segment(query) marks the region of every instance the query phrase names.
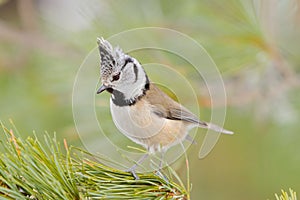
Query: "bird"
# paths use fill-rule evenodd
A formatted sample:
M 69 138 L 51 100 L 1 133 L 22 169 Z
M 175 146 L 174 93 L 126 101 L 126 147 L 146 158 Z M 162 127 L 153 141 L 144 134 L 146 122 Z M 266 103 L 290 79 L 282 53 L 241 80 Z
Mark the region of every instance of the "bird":
M 100 73 L 101 85 L 97 92 L 99 94 L 105 91 L 110 92 L 110 109 L 113 121 L 119 131 L 131 140 L 145 148 L 149 152 L 144 155 L 130 168 L 127 171 L 132 173 L 135 179 L 140 179 L 135 171 L 139 164 L 143 162 L 149 155 L 158 152 L 165 152 L 171 147 L 180 143 L 189 138 L 188 132 L 193 128 L 198 127 L 209 129 L 226 134 L 233 134 L 233 132 L 222 128 L 214 124 L 202 121 L 190 111 L 182 105 L 170 97 L 160 89 L 157 85 L 150 81 L 146 72 L 137 59 L 127 54 L 118 46 L 114 47 L 106 40 L 102 38 L 97 38 L 98 47 L 100 55 Z

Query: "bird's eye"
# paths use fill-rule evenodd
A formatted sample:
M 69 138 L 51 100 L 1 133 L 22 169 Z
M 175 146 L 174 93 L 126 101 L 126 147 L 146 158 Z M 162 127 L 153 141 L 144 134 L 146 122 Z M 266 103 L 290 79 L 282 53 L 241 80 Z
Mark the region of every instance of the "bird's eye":
M 112 77 L 112 81 L 116 81 L 119 80 L 120 76 L 120 71 L 119 73 L 115 75 Z

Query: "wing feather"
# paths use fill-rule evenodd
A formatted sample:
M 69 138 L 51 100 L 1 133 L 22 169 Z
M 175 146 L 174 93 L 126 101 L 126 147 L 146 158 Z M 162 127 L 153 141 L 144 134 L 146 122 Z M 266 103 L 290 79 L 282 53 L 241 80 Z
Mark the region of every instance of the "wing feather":
M 204 128 L 211 129 L 217 132 L 221 132 L 227 134 L 234 134 L 232 133 L 234 132 L 223 129 L 223 128 L 211 123 L 209 123 L 202 121 L 191 112 L 180 104 L 172 99 L 166 94 L 163 92 L 152 83 L 151 82 L 150 87 L 145 96 L 146 99 L 151 105 L 154 113 L 160 117 L 172 120 L 181 120 L 198 126 Z
M 184 107 L 177 102 L 172 99 L 153 84 L 150 84 L 150 89 L 147 93 L 146 97 L 148 102 L 152 105 L 153 111 L 156 114 L 161 117 L 166 118 L 172 120 L 181 120 L 183 121 L 201 125 L 205 126 L 206 124 L 205 122 L 201 122 L 196 116 Z

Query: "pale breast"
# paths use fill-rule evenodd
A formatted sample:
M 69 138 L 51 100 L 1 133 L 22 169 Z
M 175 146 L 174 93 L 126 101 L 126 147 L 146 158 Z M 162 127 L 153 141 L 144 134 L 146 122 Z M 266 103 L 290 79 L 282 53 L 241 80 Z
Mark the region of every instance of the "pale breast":
M 151 106 L 142 99 L 135 104 L 131 106 L 126 106 L 120 107 L 115 105 L 112 101 L 110 102 L 111 110 L 112 117 L 114 122 L 117 127 L 122 133 L 128 137 L 133 138 L 141 138 L 146 139 L 152 137 L 160 132 L 164 126 L 165 120 L 160 118 L 151 111 Z
M 190 127 L 185 123 L 180 120 L 171 120 L 164 118 L 160 117 L 152 112 L 151 105 L 144 100 L 140 100 L 135 104 L 131 106 L 125 106 L 121 107 L 117 106 L 111 102 L 111 112 L 113 120 L 117 128 L 126 136 L 135 142 L 143 146 L 151 152 L 158 151 L 162 149 L 167 148 L 180 142 L 186 137 L 187 132 Z

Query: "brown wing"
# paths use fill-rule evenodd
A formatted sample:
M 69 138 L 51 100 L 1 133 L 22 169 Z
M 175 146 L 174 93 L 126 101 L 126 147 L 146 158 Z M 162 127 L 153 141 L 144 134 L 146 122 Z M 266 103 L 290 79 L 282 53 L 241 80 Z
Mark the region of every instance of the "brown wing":
M 184 107 L 172 99 L 166 94 L 159 89 L 155 84 L 151 83 L 150 88 L 147 92 L 145 97 L 148 102 L 153 106 L 153 112 L 159 116 L 165 118 L 172 120 L 182 120 L 188 122 L 193 123 L 204 126 L 207 126 L 205 122 L 201 122 L 196 116 Z
M 214 124 L 201 121 L 192 113 L 184 107 L 177 102 L 172 99 L 166 94 L 163 92 L 156 86 L 152 83 L 151 82 L 150 87 L 145 96 L 146 100 L 151 104 L 153 108 L 153 112 L 159 116 L 165 118 L 172 120 L 180 120 L 194 124 L 196 124 L 200 127 L 211 129 L 217 132 L 221 132 L 227 134 L 233 134 L 233 132 L 231 131 L 226 130 L 219 126 Z

